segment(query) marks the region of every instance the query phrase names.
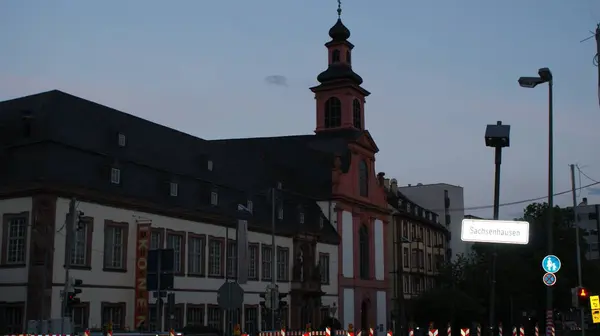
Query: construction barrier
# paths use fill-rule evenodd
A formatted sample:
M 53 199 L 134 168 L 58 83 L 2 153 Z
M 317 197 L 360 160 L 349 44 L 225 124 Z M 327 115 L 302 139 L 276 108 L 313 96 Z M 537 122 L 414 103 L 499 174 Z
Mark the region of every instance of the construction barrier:
M 476 331 L 476 335 L 478 336 L 482 336 L 481 331 L 481 325 L 479 324 L 477 324 Z
M 409 329 L 408 335 L 410 336 L 414 336 L 414 329 L 410 328 Z
M 499 336 L 503 336 L 503 326 L 501 322 L 500 322 L 498 326 L 498 334 Z
M 522 325 L 519 329 L 519 336 L 525 336 L 524 328 Z
M 517 336 L 517 328 L 515 327 L 513 327 L 512 336 Z
M 470 329 L 468 328 L 461 328 L 461 336 L 470 336 Z
M 438 329 L 430 329 L 429 332 L 429 336 L 438 336 Z
M 535 325 L 535 336 L 539 336 L 539 328 L 537 322 Z

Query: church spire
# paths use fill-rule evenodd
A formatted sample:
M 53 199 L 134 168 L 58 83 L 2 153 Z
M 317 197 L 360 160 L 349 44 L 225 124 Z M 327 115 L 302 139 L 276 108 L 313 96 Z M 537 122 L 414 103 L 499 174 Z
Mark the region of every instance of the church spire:
M 351 32 L 343 23 L 341 19 L 342 10 L 341 5 L 341 0 L 338 0 L 337 12 L 338 16 L 336 23 L 329 30 L 330 41 L 325 44 L 328 50 L 328 68 L 317 76 L 320 85 L 311 88 L 317 101 L 317 125 L 316 132 L 340 129 L 347 129 L 364 130 L 364 100 L 370 93 L 361 87 L 363 79 L 353 71 L 351 54 L 354 45 L 348 41 Z

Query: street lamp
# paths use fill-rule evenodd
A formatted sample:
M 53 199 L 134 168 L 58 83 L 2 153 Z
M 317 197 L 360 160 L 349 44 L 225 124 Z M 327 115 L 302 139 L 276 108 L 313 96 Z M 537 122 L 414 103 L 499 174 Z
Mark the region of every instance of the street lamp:
M 502 148 L 510 146 L 510 125 L 503 125 L 501 121 L 498 121 L 496 125 L 487 125 L 485 135 L 485 143 L 487 147 L 491 147 L 495 149 L 495 167 L 493 211 L 493 220 L 499 220 L 499 206 L 500 184 L 500 169 L 502 154 Z M 495 303 L 496 271 L 496 264 L 497 254 L 496 245 L 493 246 L 491 273 L 490 307 L 489 310 L 489 322 L 490 336 L 493 336 L 495 327 Z
M 521 77 L 518 81 L 520 86 L 527 88 L 533 88 L 540 84 L 548 83 L 548 201 L 547 228 L 546 227 L 547 237 L 547 253 L 551 256 L 553 249 L 553 210 L 554 206 L 553 201 L 553 77 L 549 68 L 540 68 L 538 72 L 539 77 Z M 547 286 L 546 293 L 546 304 L 547 314 L 553 311 L 553 307 L 552 286 Z M 553 323 L 550 319 L 546 319 L 546 330 L 549 330 Z

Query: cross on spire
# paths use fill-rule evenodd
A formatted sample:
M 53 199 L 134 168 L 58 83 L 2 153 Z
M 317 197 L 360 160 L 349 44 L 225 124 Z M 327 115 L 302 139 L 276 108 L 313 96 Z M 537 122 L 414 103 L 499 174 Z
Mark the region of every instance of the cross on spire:
M 338 15 L 338 18 L 341 18 L 342 9 L 341 8 L 341 0 L 339 0 L 337 1 L 338 5 L 337 11 Z

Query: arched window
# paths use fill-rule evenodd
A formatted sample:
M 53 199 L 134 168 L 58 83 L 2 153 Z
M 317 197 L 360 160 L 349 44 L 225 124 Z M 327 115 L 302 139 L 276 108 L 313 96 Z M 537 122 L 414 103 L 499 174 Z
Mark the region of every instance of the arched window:
M 336 63 L 340 62 L 340 59 L 341 55 L 340 50 L 336 49 L 332 51 L 332 63 Z
M 335 97 L 330 97 L 325 103 L 325 128 L 332 128 L 341 126 L 341 101 Z
M 367 227 L 363 224 L 359 230 L 359 252 L 360 274 L 360 279 L 369 279 L 369 235 Z
M 360 102 L 358 99 L 354 99 L 353 104 L 353 124 L 355 128 L 360 129 L 361 129 L 361 107 Z
M 368 171 L 368 167 L 365 160 L 362 160 L 359 164 L 359 192 L 360 196 L 367 197 L 368 197 L 368 185 L 369 181 L 368 176 L 369 176 Z
M 351 52 L 348 50 L 346 53 L 346 61 L 350 66 L 351 64 Z

